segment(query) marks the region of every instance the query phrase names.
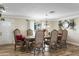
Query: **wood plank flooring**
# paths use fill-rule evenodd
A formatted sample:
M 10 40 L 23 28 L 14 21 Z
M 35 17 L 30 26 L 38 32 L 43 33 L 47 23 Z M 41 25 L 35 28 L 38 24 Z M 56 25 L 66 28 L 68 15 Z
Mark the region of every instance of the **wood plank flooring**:
M 67 48 L 59 49 L 50 53 L 49 51 L 45 51 L 44 57 L 45 56 L 79 56 L 79 47 L 78 46 L 68 45 L 68 47 Z M 33 52 L 28 53 L 19 51 L 20 50 L 14 51 L 14 45 L 3 45 L 5 46 L 0 46 L 0 56 L 34 56 L 33 53 Z M 40 56 L 42 56 L 41 52 L 39 55 Z

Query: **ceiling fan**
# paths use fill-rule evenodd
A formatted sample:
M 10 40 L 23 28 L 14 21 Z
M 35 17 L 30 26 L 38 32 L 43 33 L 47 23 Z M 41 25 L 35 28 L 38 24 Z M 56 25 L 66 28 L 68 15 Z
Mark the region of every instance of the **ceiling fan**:
M 5 11 L 5 9 L 3 5 L 0 5 L 0 13 L 6 12 Z
M 2 13 L 6 11 L 5 10 L 4 6 L 0 4 L 0 20 L 3 21 L 6 19 L 2 18 Z

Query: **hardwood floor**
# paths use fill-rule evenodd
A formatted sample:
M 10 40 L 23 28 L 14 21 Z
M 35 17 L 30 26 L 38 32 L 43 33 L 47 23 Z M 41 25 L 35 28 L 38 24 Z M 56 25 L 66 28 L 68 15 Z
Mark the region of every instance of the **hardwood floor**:
M 55 51 L 52 51 L 51 53 L 47 51 L 46 50 L 44 55 L 47 56 L 79 56 L 79 47 L 78 46 L 68 45 L 68 47 L 67 48 L 59 49 Z M 19 51 L 20 50 L 14 51 L 14 45 L 3 45 L 5 46 L 0 46 L 0 56 L 34 56 L 33 53 L 33 52 L 28 53 Z M 42 56 L 41 52 L 39 55 L 40 56 Z

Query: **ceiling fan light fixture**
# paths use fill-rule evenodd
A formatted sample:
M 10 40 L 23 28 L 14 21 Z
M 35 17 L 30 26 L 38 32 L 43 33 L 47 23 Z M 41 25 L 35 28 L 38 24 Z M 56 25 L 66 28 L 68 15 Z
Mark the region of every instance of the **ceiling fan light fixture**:
M 0 18 L 2 16 L 1 12 L 0 14 Z
M 6 12 L 4 6 L 0 5 L 0 13 L 5 12 Z
M 1 18 L 1 21 L 5 21 L 5 19 L 3 18 Z

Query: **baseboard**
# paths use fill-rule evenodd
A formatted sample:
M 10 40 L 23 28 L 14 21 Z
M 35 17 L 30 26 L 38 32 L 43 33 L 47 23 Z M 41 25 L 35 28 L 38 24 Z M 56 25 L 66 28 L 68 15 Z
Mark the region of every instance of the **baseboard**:
M 74 42 L 67 41 L 67 43 L 77 46 L 79 46 L 79 44 Z
M 1 44 L 0 46 L 4 46 L 13 45 L 15 44 Z
M 68 44 L 73 44 L 71 45 L 79 46 L 79 44 L 74 42 L 67 41 Z M 9 45 L 14 45 L 14 43 L 10 44 L 1 44 L 0 46 Z

